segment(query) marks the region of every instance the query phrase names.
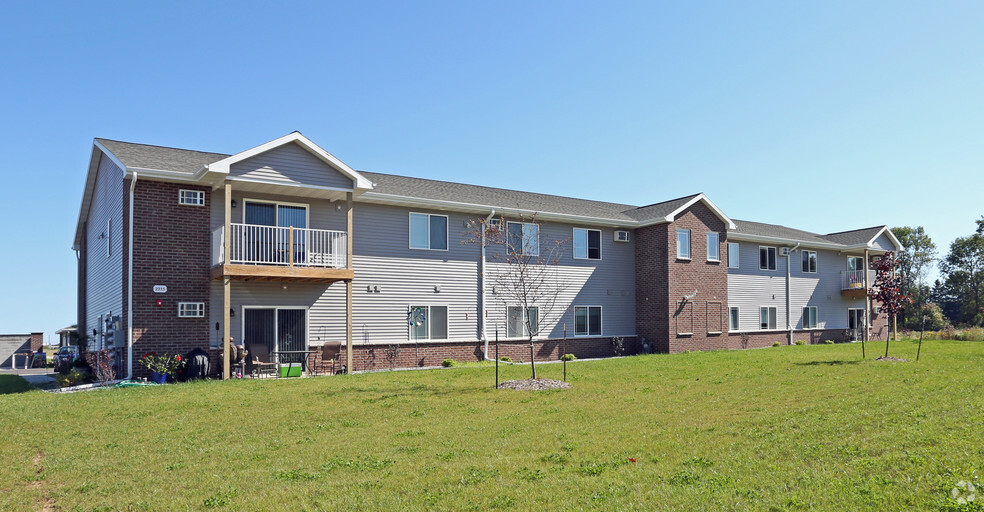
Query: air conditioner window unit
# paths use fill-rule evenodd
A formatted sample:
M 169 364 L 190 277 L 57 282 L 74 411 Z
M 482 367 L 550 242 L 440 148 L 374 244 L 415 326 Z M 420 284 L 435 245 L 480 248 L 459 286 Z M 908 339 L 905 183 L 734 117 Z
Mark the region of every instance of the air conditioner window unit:
M 629 231 L 625 230 L 615 230 L 614 233 L 614 240 L 617 242 L 627 242 L 630 240 L 630 236 Z
M 783 256 L 788 256 L 790 253 L 790 248 L 788 247 L 781 247 L 780 250 L 780 254 Z

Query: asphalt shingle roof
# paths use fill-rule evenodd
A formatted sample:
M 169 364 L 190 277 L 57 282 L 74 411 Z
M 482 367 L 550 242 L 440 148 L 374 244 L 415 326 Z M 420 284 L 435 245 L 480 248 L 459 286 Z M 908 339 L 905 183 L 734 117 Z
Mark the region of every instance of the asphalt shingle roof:
M 660 219 L 672 213 L 699 194 L 695 194 L 645 206 L 638 206 L 483 186 L 363 171 L 358 172 L 374 183 L 372 192 L 404 197 L 483 205 L 495 208 L 506 208 L 632 222 Z M 133 143 L 97 138 L 96 140 L 110 151 L 128 167 L 170 171 L 183 174 L 194 174 L 203 166 L 223 159 L 231 155 Z M 824 235 L 778 225 L 733 219 L 739 233 L 813 243 L 851 245 L 866 244 L 883 226 L 867 228 Z

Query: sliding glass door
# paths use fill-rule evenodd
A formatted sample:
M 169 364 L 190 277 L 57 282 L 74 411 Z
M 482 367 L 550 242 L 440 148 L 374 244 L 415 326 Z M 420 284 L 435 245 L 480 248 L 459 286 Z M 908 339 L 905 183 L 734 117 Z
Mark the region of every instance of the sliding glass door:
M 251 354 L 259 357 L 262 362 L 287 362 L 302 363 L 306 361 L 302 351 L 307 350 L 307 310 L 303 308 L 293 308 L 287 307 L 279 308 L 245 307 L 244 312 L 243 330 L 244 344 Z

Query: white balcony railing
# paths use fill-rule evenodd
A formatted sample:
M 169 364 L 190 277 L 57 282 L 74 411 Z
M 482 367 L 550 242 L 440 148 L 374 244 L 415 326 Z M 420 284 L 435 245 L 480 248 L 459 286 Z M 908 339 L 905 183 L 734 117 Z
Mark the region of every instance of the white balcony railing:
M 346 232 L 340 231 L 285 227 L 266 226 L 234 223 L 231 227 L 231 245 L 230 264 L 246 264 L 333 268 L 346 268 Z M 224 263 L 224 227 L 219 227 L 212 232 L 212 265 Z
M 854 271 L 842 271 L 842 290 L 861 289 L 865 288 L 865 270 L 856 270 Z M 873 285 L 875 278 L 875 271 L 871 270 L 868 270 L 868 284 L 869 286 Z

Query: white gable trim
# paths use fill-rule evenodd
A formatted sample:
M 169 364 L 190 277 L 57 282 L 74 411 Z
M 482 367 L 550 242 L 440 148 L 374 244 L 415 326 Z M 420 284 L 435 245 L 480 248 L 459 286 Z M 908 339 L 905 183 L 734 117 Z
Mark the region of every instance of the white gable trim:
M 882 234 L 887 232 L 890 240 L 891 240 L 897 251 L 903 250 L 904 247 L 891 230 L 886 226 L 885 226 L 880 230 L 865 244 L 869 247 L 873 246 L 876 239 L 882 235 Z
M 296 131 L 248 150 L 244 151 L 208 165 L 208 171 L 229 175 L 231 165 L 284 145 L 292 143 L 297 143 L 327 164 L 353 180 L 356 189 L 371 190 L 373 187 L 371 182 L 356 171 L 323 149 L 299 132 Z
M 727 229 L 732 230 L 736 229 L 736 226 L 732 220 L 728 217 L 712 202 L 702 193 L 701 193 L 696 196 L 674 211 L 669 214 L 665 217 L 666 222 L 670 222 L 674 221 L 675 217 L 680 214 L 693 205 L 700 201 L 704 202 L 707 207 L 710 208 L 715 215 L 725 222 Z

